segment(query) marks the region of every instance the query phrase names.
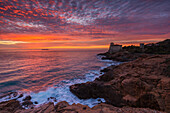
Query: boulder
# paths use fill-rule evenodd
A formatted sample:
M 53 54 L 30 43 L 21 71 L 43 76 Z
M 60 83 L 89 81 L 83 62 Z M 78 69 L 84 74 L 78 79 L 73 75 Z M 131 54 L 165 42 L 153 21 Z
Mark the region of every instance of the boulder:
M 59 111 L 68 106 L 70 105 L 65 101 L 63 101 L 58 103 L 55 105 L 56 112 L 57 111 Z
M 124 102 L 123 103 L 122 96 L 119 91 L 115 91 L 117 90 L 113 87 L 109 85 L 105 85 L 103 82 L 97 81 L 93 81 L 95 82 L 90 82 L 79 84 L 77 84 L 70 86 L 70 91 L 74 94 L 79 98 L 81 99 L 98 98 L 103 98 L 105 99 L 107 103 L 117 106 L 122 106 Z
M 20 101 L 14 100 L 9 100 L 11 101 L 1 102 L 0 105 L 0 113 L 3 113 L 7 112 L 11 113 L 17 111 L 19 109 L 23 109 L 19 102 Z
M 29 95 L 30 96 L 26 96 L 23 100 L 23 101 L 30 100 L 31 100 L 32 97 Z
M 22 105 L 26 107 L 30 107 L 28 106 L 33 105 L 33 102 L 29 100 L 27 100 L 23 102 Z

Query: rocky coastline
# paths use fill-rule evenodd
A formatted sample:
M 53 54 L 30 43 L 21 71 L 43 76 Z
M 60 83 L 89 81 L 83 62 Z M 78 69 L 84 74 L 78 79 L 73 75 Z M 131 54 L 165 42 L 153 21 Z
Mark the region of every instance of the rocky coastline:
M 105 103 L 101 103 L 91 108 L 89 106 L 78 104 L 74 104 L 70 105 L 64 101 L 60 102 L 55 105 L 51 102 L 42 105 L 37 107 L 33 105 L 38 103 L 35 102 L 33 103 L 30 96 L 25 96 L 21 104 L 17 99 L 23 97 L 23 95 L 16 92 L 11 93 L 1 96 L 0 99 L 8 95 L 9 96 L 17 97 L 15 99 L 0 103 L 0 113 L 123 113 L 139 113 L 137 112 L 144 113 L 165 113 L 163 112 L 170 113 L 170 54 L 166 54 L 162 55 L 158 54 L 150 54 L 142 52 L 143 53 L 136 53 L 130 52 L 126 50 L 121 50 L 121 51 L 111 54 L 107 52 L 98 55 L 104 55 L 103 60 L 106 59 L 123 62 L 125 62 L 121 64 L 116 66 L 110 66 L 100 71 L 105 73 L 93 81 L 85 83 L 77 84 L 70 86 L 70 91 L 80 99 L 100 98 L 104 98 L 106 102 Z M 30 108 L 28 109 L 24 109 L 23 106 Z M 55 98 L 52 97 L 51 99 L 55 101 Z
M 54 103 L 50 102 L 51 103 L 43 104 L 43 105 L 39 107 L 35 107 L 30 109 L 25 109 L 20 105 L 19 101 L 15 100 L 9 100 L 11 101 L 1 102 L 0 105 L 0 112 L 3 113 L 123 113 L 139 113 L 137 112 L 143 113 L 147 113 L 145 112 L 152 113 L 165 113 L 163 112 L 162 112 L 154 110 L 147 108 L 141 108 L 123 107 L 121 108 L 113 106 L 108 104 L 102 103 L 97 105 L 92 108 L 89 107 L 85 105 L 78 104 L 74 104 L 70 105 L 65 101 L 59 102 L 58 104 L 54 105 Z
M 143 57 L 139 57 L 134 60 L 129 62 L 123 63 L 117 66 L 111 66 L 103 70 L 106 73 L 104 74 L 98 78 L 96 78 L 93 82 L 89 82 L 80 84 L 77 84 L 70 86 L 70 91 L 74 94 L 81 99 L 96 98 L 100 97 L 105 99 L 107 104 L 109 104 L 118 107 L 122 107 L 126 106 L 136 108 L 148 108 L 160 111 L 170 112 L 170 66 L 170 55 L 144 55 Z
M 117 113 L 121 112 L 128 113 L 133 113 L 137 112 L 146 113 L 161 113 L 165 112 L 170 113 L 170 79 L 169 77 L 170 55 L 152 55 L 145 57 L 140 57 L 135 60 L 128 62 L 126 62 L 116 66 L 112 66 L 100 71 L 105 72 L 101 77 L 97 78 L 92 82 L 83 83 L 81 84 L 77 84 L 70 86 L 70 91 L 74 94 L 80 99 L 99 98 L 104 98 L 106 102 L 105 103 L 101 103 L 91 108 L 85 105 L 77 104 L 69 105 L 66 101 L 60 102 L 55 106 L 54 103 L 50 102 L 41 106 L 37 107 L 34 106 L 30 96 L 25 97 L 22 104 L 15 99 L 0 103 L 0 112 L 5 113 L 31 113 L 29 112 L 36 113 L 95 113 L 102 113 L 100 112 L 106 113 L 110 112 L 111 113 Z M 19 96 L 16 92 L 7 95 L 12 95 L 18 97 L 16 98 L 20 98 L 24 95 L 20 94 Z M 29 106 L 29 109 L 24 109 L 23 106 Z
M 139 108 L 143 109 L 148 108 L 155 110 L 162 111 L 169 113 L 170 111 L 170 56 L 169 51 L 170 41 L 168 38 L 167 40 L 153 44 L 151 46 L 147 46 L 142 48 L 132 46 L 126 47 L 115 52 L 114 44 L 112 42 L 110 46 L 114 51 L 110 53 L 111 49 L 107 52 L 98 54 L 99 55 L 103 55 L 103 60 L 108 59 L 110 60 L 123 62 L 125 62 L 121 64 L 116 66 L 110 66 L 100 71 L 105 73 L 98 78 L 97 78 L 92 82 L 77 84 L 70 86 L 70 91 L 74 94 L 80 99 L 99 98 L 104 98 L 107 104 L 117 107 L 128 107 Z

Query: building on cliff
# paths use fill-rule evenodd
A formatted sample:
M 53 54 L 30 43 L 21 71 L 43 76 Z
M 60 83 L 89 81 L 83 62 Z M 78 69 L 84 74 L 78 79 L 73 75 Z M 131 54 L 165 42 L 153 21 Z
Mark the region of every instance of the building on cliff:
M 110 45 L 108 53 L 110 53 L 111 54 L 119 51 L 122 50 L 122 45 L 114 45 L 113 41 L 111 44 L 110 42 Z
M 140 43 L 140 48 L 143 49 L 144 49 L 144 43 Z

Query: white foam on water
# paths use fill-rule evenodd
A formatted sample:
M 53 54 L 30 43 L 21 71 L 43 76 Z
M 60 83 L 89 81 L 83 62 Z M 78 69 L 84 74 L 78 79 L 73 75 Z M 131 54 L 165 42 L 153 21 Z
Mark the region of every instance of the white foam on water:
M 33 92 L 19 92 L 19 94 L 23 93 L 23 97 L 19 98 L 18 97 L 19 95 L 15 96 L 17 97 L 11 96 L 7 96 L 0 99 L 0 102 L 5 101 L 11 100 L 12 99 L 16 99 L 22 103 L 24 98 L 29 95 L 32 97 L 31 100 L 32 101 L 36 107 L 37 107 L 45 103 L 51 102 L 55 102 L 53 103 L 56 104 L 61 101 L 67 101 L 70 105 L 74 103 L 76 104 L 79 103 L 85 105 L 89 105 L 87 106 L 92 107 L 98 104 L 99 103 L 104 102 L 106 101 L 102 98 L 92 99 L 80 99 L 70 92 L 69 86 L 73 85 L 74 84 L 80 83 L 84 83 L 86 82 L 95 80 L 95 78 L 96 78 L 103 74 L 103 71 L 101 74 L 100 70 L 112 65 L 118 65 L 121 63 L 119 62 L 115 62 L 111 60 L 102 60 L 101 61 L 101 57 L 98 57 L 99 60 L 100 58 L 100 61 L 104 62 L 107 64 L 103 67 L 102 67 L 98 70 L 91 70 L 87 73 L 85 74 L 85 78 L 83 79 L 77 79 L 65 80 L 61 81 L 61 84 L 54 85 L 54 86 L 49 88 L 45 91 L 41 91 L 37 93 Z M 38 104 L 35 104 L 34 102 L 38 102 Z
M 89 105 L 87 106 L 92 107 L 96 105 L 102 101 L 103 102 L 105 102 L 105 100 L 101 98 L 93 99 L 80 99 L 70 92 L 69 86 L 70 86 L 74 84 L 80 83 L 84 83 L 88 81 L 92 81 L 97 77 L 100 75 L 100 71 L 96 71 L 92 70 L 85 74 L 85 79 L 79 79 L 69 80 L 65 80 L 61 81 L 61 83 L 65 83 L 65 85 L 64 86 L 60 85 L 62 86 L 58 86 L 58 84 L 56 89 L 55 86 L 50 88 L 45 91 L 41 91 L 37 93 L 32 92 L 30 95 L 32 97 L 31 101 L 33 102 L 37 101 L 39 105 L 50 102 L 54 102 L 54 104 L 55 104 L 61 101 L 66 101 L 70 104 L 77 103 L 75 104 L 79 103 L 85 105 Z M 56 99 L 47 99 L 51 97 L 53 97 Z

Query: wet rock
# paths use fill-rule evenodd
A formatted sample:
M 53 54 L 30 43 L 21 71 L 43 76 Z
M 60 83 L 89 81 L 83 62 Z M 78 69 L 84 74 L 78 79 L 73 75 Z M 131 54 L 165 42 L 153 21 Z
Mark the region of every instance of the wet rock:
M 96 100 L 100 102 L 101 102 L 101 99 Z
M 24 97 L 23 96 L 23 94 L 20 94 L 18 98 Z
M 16 92 L 8 92 L 10 93 L 6 93 L 2 95 L 0 95 L 0 98 L 8 97 L 9 99 L 13 97 L 15 97 L 19 94 Z
M 77 84 L 70 86 L 70 91 L 74 94 L 79 98 L 82 99 L 97 98 L 103 98 L 105 99 L 107 103 L 117 106 L 122 106 L 123 104 L 122 96 L 119 91 L 118 93 L 113 87 L 112 87 L 108 85 L 104 85 L 103 82 L 98 82 L 94 81 L 96 82 L 90 82 L 79 84 Z
M 13 92 L 13 97 L 15 97 L 19 94 L 17 92 Z
M 10 112 L 10 113 L 14 112 L 19 109 L 23 109 L 19 102 L 20 101 L 14 100 L 9 100 L 11 101 L 1 102 L 0 105 L 0 113 Z
M 98 94 L 102 93 L 102 90 L 99 90 L 100 86 L 101 87 L 99 83 L 95 83 L 87 82 L 88 83 L 77 84 L 70 86 L 70 91 L 75 94 L 75 95 L 81 99 L 87 99 L 92 97 L 93 98 L 97 98 L 97 93 Z M 95 93 L 96 95 L 94 95 Z
M 108 72 L 104 74 L 100 76 L 100 77 L 95 79 L 95 80 L 100 81 L 104 81 L 105 82 L 110 81 L 114 79 L 114 77 L 112 73 L 113 72 Z
M 48 100 L 54 100 L 52 101 L 57 102 L 57 99 L 54 97 L 50 97 L 46 100 L 50 101 Z
M 99 72 L 107 72 L 111 69 L 107 68 L 104 68 L 104 69 Z
M 22 105 L 27 107 L 34 104 L 32 103 L 34 102 L 29 101 L 31 100 L 27 100 L 23 102 Z
M 32 97 L 29 95 L 30 96 L 26 96 L 23 100 L 23 101 L 30 100 L 31 100 Z
M 34 104 L 38 104 L 37 100 L 36 102 L 35 100 Z

